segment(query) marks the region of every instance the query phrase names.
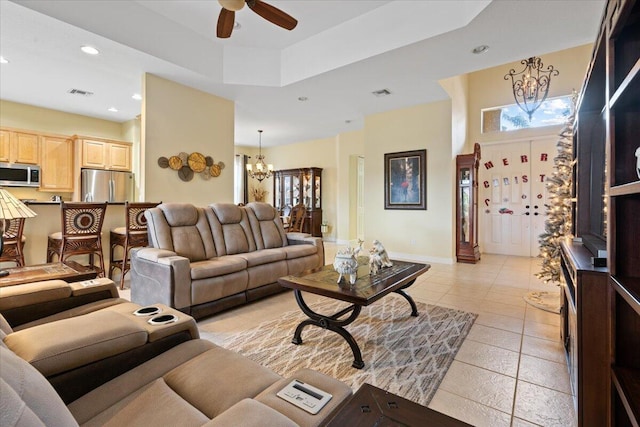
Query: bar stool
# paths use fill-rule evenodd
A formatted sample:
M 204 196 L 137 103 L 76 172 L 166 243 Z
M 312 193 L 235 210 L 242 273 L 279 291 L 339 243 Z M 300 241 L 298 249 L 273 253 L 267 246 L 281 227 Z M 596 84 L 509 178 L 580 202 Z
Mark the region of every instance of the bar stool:
M 95 269 L 94 256 L 99 257 L 98 277 L 104 277 L 105 270 L 101 238 L 101 233 L 107 206 L 107 202 L 101 203 L 71 203 L 61 202 L 62 231 L 48 235 L 47 256 L 47 262 L 51 263 L 55 254 L 61 263 L 71 256 L 88 254 L 90 266 Z
M 0 262 L 15 262 L 17 267 L 24 267 L 25 263 L 24 258 L 23 248 L 26 238 L 23 234 L 25 218 L 13 218 L 5 221 L 5 225 L 3 235 L 3 248 L 0 257 Z
M 138 247 L 144 247 L 148 245 L 147 222 L 144 212 L 148 209 L 155 207 L 161 203 L 133 203 L 125 202 L 125 227 L 118 227 L 110 231 L 110 256 L 109 277 L 111 280 L 115 269 L 121 269 L 120 289 L 124 289 L 124 279 L 125 275 L 130 269 L 129 251 L 133 248 Z M 116 258 L 115 252 L 117 247 L 122 247 L 122 256 L 120 259 Z

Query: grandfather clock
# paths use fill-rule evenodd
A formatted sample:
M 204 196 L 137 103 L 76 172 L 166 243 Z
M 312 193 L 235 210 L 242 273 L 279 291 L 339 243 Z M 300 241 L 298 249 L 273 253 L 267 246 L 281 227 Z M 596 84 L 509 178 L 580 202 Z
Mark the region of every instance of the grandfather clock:
M 475 263 L 480 260 L 480 253 L 478 243 L 478 170 L 480 158 L 480 145 L 476 142 L 473 154 L 458 155 L 456 159 L 456 255 L 458 262 Z

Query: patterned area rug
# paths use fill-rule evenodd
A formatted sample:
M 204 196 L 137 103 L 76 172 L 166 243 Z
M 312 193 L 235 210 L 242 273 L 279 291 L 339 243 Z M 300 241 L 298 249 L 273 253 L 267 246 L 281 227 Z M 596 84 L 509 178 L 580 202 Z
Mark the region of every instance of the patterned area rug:
M 315 326 L 307 326 L 302 333 L 303 345 L 295 345 L 291 342 L 296 326 L 307 317 L 299 310 L 284 313 L 279 319 L 262 323 L 254 328 L 231 337 L 224 342 L 223 346 L 242 354 L 286 377 L 301 368 L 311 368 L 343 381 L 356 390 L 362 384 L 366 382 L 387 390 L 426 406 L 433 396 L 475 320 L 478 315 L 453 309 L 418 303 L 419 317 L 410 317 L 410 306 L 404 298 L 392 294 L 363 309 L 357 320 L 346 328 L 359 344 L 365 365 L 361 371 L 352 367 L 353 355 L 350 348 L 344 339 L 335 333 Z M 309 305 L 315 312 L 326 314 L 331 314 L 348 305 L 337 301 L 328 301 Z

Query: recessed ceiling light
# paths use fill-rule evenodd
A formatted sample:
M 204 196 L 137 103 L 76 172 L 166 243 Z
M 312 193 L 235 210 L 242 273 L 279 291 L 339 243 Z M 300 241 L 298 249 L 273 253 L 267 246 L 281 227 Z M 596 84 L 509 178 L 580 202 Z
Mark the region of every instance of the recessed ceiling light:
M 108 110 L 108 111 L 113 112 L 118 112 L 118 109 L 114 107 L 110 107 Z
M 475 47 L 472 51 L 472 53 L 477 54 L 481 54 L 485 52 L 489 49 L 489 46 L 487 45 L 482 45 Z
M 353 121 L 349 119 L 348 119 L 346 121 L 345 119 L 345 124 L 349 124 Z
M 308 101 L 308 97 L 304 96 L 300 96 L 299 98 L 298 96 L 298 100 L 302 102 Z
M 142 100 L 142 96 L 140 94 L 136 93 L 132 95 L 132 98 L 135 100 Z
M 91 55 L 95 55 L 99 54 L 99 50 L 94 47 L 86 45 L 85 46 L 81 46 L 81 50 L 85 53 Z
M 5 58 L 2 56 L 0 56 L 0 63 L 2 64 L 6 64 L 10 62 Z

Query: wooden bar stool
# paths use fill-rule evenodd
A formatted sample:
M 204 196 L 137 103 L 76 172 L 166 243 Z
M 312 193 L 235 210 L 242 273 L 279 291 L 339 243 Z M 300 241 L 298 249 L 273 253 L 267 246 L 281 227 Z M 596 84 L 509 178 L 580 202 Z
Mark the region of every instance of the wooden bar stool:
M 147 221 L 144 213 L 147 209 L 155 207 L 161 203 L 133 203 L 125 202 L 125 227 L 118 227 L 110 231 L 110 255 L 109 278 L 113 279 L 113 273 L 115 269 L 120 269 L 121 273 L 120 284 L 120 289 L 124 289 L 124 279 L 125 275 L 130 269 L 129 251 L 133 248 L 138 247 L 144 247 L 148 245 L 148 240 Z M 122 247 L 122 257 L 118 259 L 115 254 L 117 247 Z
M 71 203 L 61 202 L 62 231 L 48 235 L 47 256 L 47 263 L 52 262 L 55 254 L 61 263 L 71 256 L 88 254 L 90 266 L 98 271 L 98 277 L 104 277 L 105 270 L 101 238 L 101 234 L 107 206 L 107 202 L 101 203 Z M 94 256 L 98 256 L 99 268 L 94 265 Z
M 15 262 L 17 267 L 25 267 L 23 248 L 26 238 L 23 234 L 25 218 L 15 218 L 13 219 L 5 220 L 5 225 L 3 235 L 3 248 L 0 257 L 0 262 Z

